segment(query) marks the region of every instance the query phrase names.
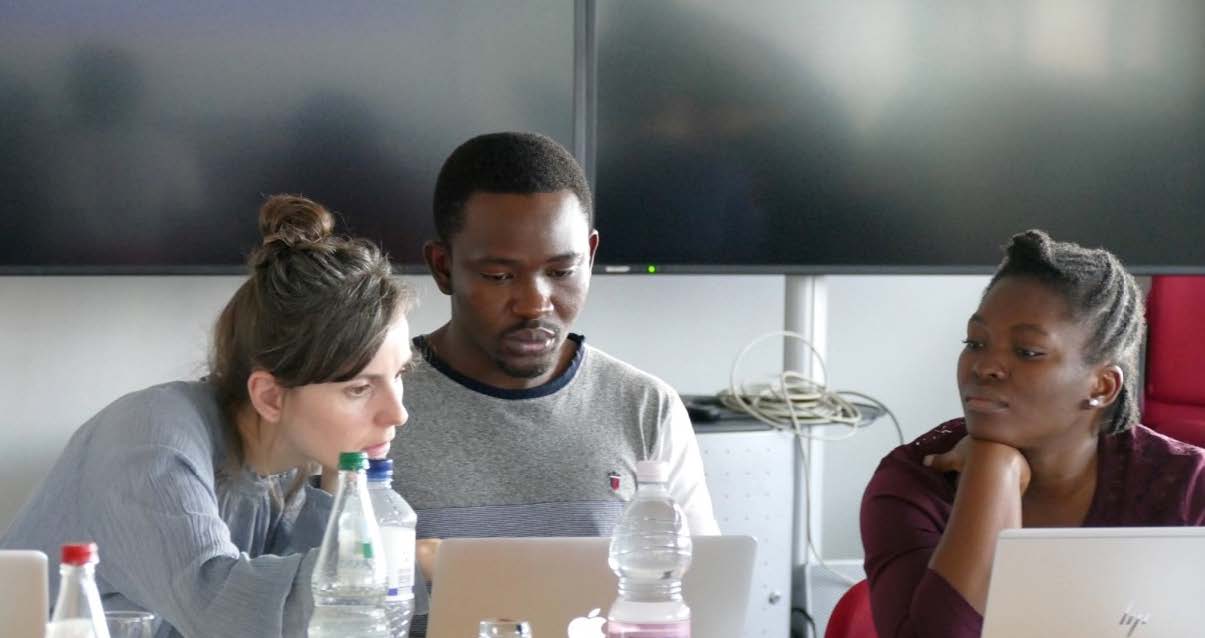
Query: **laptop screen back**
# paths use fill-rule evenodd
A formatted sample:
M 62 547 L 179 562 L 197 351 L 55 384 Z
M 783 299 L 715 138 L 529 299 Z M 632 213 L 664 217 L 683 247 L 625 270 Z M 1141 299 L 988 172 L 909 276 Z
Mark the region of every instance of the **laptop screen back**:
M 427 635 L 431 638 L 459 638 L 476 635 L 477 622 L 486 618 L 512 618 L 528 620 L 536 637 L 565 637 L 569 624 L 576 619 L 589 617 L 595 609 L 603 618 L 616 597 L 617 579 L 607 564 L 609 538 L 492 538 L 488 539 L 446 539 L 440 546 L 432 586 L 432 601 Z M 694 536 L 692 562 L 683 583 L 683 595 L 692 612 L 692 636 L 696 638 L 730 638 L 740 635 L 748 602 L 756 544 L 749 536 Z M 588 626 L 587 622 L 578 621 L 577 627 Z
M 1062 638 L 1178 638 L 1205 633 L 1205 528 L 1074 528 L 1007 530 L 999 536 L 985 616 L 983 638 L 1013 638 L 1017 636 L 1058 636 Z
M 40 638 L 44 634 L 49 606 L 48 595 L 47 555 L 39 551 L 13 550 L 0 550 L 0 635 L 13 638 Z

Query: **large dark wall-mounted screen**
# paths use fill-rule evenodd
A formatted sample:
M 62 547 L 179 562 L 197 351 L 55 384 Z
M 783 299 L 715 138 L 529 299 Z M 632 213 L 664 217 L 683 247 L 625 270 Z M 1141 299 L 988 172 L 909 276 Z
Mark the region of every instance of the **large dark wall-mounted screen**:
M 1046 228 L 1056 237 L 1112 248 L 1137 272 L 1205 271 L 1205 3 L 1163 0 L 1135 3 L 1094 0 L 1074 2 L 834 2 L 815 0 L 753 0 L 737 3 L 600 1 L 597 18 L 597 210 L 602 263 L 694 266 L 697 271 L 763 270 L 830 272 L 980 272 L 995 264 L 1009 235 L 1031 227 Z
M 381 240 L 397 263 L 421 265 L 421 242 L 432 235 L 431 192 L 439 165 L 456 145 L 475 133 L 509 129 L 539 130 L 569 146 L 573 137 L 574 4 L 552 0 L 503 6 L 493 2 L 357 2 L 131 1 L 7 0 L 0 4 L 0 272 L 232 272 L 240 270 L 246 250 L 258 237 L 255 213 L 265 194 L 288 191 L 313 197 L 341 214 L 344 230 Z

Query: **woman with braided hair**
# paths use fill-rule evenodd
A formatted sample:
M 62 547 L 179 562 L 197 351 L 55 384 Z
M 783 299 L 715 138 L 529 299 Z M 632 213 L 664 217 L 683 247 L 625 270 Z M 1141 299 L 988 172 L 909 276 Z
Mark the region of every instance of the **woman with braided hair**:
M 965 347 L 958 360 L 957 380 L 965 417 L 950 421 L 885 456 L 868 486 L 862 503 L 861 526 L 875 624 L 881 637 L 967 638 L 980 635 L 996 540 L 1001 530 L 1020 527 L 1147 526 L 1205 525 L 1205 450 L 1164 437 L 1138 423 L 1138 357 L 1145 330 L 1142 298 L 1134 280 L 1110 252 L 1053 240 L 1040 230 L 1015 235 L 967 326 Z
M 412 358 L 405 312 L 410 294 L 392 275 L 389 259 L 371 242 L 333 235 L 334 216 L 315 201 L 279 194 L 268 199 L 258 212 L 262 240 L 249 254 L 249 274 L 216 321 L 208 377 L 162 384 L 121 396 L 78 429 L 53 467 L 0 541 L 0 548 L 37 549 L 55 557 L 61 543 L 88 539 L 98 544 L 101 560 L 95 573 L 105 609 L 150 610 L 162 620 L 155 636 L 220 636 L 227 638 L 304 635 L 312 608 L 310 581 L 330 509 L 339 453 L 362 450 L 372 457 L 385 457 L 395 433 L 409 418 L 402 404 L 402 373 Z M 58 586 L 57 570 L 51 570 L 51 601 Z M 418 587 L 420 609 L 425 605 L 424 588 Z

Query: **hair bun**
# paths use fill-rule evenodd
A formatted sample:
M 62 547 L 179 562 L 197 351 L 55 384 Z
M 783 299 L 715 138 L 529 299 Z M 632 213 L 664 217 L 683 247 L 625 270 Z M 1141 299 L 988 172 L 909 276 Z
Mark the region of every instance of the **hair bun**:
M 1045 231 L 1038 229 L 1031 229 L 1013 236 L 1010 243 L 1006 248 L 1007 257 L 1012 260 L 1030 263 L 1037 262 L 1048 263 L 1052 262 L 1054 241 Z
M 324 206 L 305 197 L 294 195 L 281 194 L 271 196 L 261 207 L 259 213 L 259 226 L 265 247 L 276 241 L 290 247 L 316 243 L 332 234 L 334 226 L 334 218 Z

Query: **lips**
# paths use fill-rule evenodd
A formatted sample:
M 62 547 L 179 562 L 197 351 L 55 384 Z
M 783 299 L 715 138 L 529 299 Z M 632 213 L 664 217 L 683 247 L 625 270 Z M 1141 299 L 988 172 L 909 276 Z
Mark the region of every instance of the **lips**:
M 1008 402 L 990 396 L 980 395 L 966 395 L 964 398 L 964 406 L 967 411 L 986 413 L 997 413 L 1007 411 L 1009 407 Z
M 383 458 L 387 455 L 390 448 L 390 441 L 384 441 L 386 442 L 363 448 L 362 451 L 366 453 L 369 458 Z
M 556 331 L 545 328 L 515 330 L 505 334 L 502 340 L 503 347 L 509 352 L 523 356 L 536 356 L 545 354 L 551 351 L 556 339 Z

